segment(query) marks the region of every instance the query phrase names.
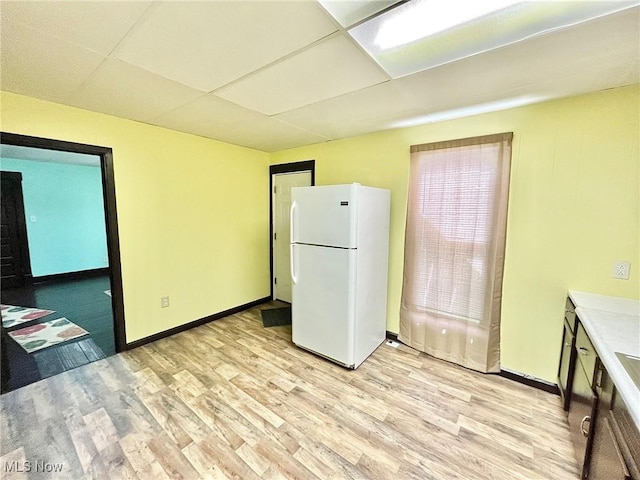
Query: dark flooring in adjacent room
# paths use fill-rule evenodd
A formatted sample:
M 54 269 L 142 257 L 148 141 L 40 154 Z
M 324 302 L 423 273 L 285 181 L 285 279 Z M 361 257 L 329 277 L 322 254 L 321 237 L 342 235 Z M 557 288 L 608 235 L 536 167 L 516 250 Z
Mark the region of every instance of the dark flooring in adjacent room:
M 1 290 L 0 296 L 2 304 L 55 310 L 55 313 L 2 331 L 4 348 L 6 348 L 7 361 L 9 377 L 6 382 L 6 365 L 3 370 L 2 393 L 27 385 L 56 374 L 115 354 L 114 329 L 111 298 L 103 292 L 111 288 L 108 275 L 101 275 L 90 278 L 51 281 L 34 285 Z M 12 339 L 8 336 L 7 332 L 56 319 L 64 317 L 88 331 L 89 335 L 28 354 Z

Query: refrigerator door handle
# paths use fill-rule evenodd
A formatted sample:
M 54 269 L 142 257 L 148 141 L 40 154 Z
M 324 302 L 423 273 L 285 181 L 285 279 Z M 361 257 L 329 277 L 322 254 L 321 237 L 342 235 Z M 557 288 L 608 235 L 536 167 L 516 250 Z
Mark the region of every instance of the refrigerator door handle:
M 290 212 L 290 226 L 289 224 L 290 230 L 290 270 L 292 281 L 295 285 L 297 282 L 297 278 L 295 274 L 294 247 L 294 216 L 295 218 L 294 212 L 297 205 L 295 200 L 291 203 Z
M 291 277 L 293 284 L 297 284 L 297 277 L 295 274 L 295 269 L 294 244 L 290 244 L 290 269 Z
M 290 213 L 290 243 L 294 243 L 294 211 L 296 210 L 297 204 L 295 200 L 291 202 Z

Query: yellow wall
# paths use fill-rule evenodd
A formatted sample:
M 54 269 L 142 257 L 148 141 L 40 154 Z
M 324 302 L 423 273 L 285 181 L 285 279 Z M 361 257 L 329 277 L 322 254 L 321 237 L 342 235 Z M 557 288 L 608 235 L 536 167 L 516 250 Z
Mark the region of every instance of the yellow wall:
M 1 131 L 108 147 L 113 151 L 124 295 L 127 341 L 131 342 L 185 323 L 268 296 L 270 291 L 269 262 L 268 154 L 207 139 L 122 119 L 3 92 L 1 96 Z M 160 309 L 160 296 L 170 296 L 170 308 Z
M 403 248 L 410 145 L 508 131 L 514 132 L 502 318 L 502 367 L 555 382 L 561 337 L 564 300 L 569 289 L 640 299 L 639 157 L 640 131 L 639 87 L 633 86 L 498 112 L 358 137 L 279 152 L 271 155 L 271 164 L 316 159 L 316 184 L 331 184 L 355 182 L 392 189 L 392 199 L 388 318 L 387 329 L 397 333 L 399 325 L 398 315 L 402 283 Z M 629 281 L 611 279 L 614 261 L 631 261 Z
M 269 295 L 268 165 L 316 158 L 316 180 L 318 184 L 357 182 L 392 189 L 392 203 L 388 329 L 397 333 L 402 277 L 404 229 L 410 145 L 513 130 L 514 140 L 504 287 L 502 335 L 502 367 L 554 381 L 558 359 L 564 299 L 568 288 L 639 299 L 640 239 L 639 217 L 640 147 L 639 88 L 634 86 L 477 116 L 358 137 L 270 154 L 9 93 L 1 93 L 1 131 L 113 147 L 128 341 L 132 341 Z M 631 261 L 631 278 L 627 281 L 611 279 L 613 261 Z M 171 296 L 171 307 L 160 310 L 160 296 Z

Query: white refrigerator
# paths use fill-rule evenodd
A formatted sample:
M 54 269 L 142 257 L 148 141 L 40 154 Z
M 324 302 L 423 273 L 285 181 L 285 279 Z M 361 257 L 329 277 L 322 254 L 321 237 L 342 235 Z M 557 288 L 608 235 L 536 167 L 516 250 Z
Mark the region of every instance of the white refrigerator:
M 385 339 L 386 330 L 390 198 L 390 190 L 363 186 L 356 183 L 344 185 L 293 187 L 290 215 L 291 234 L 292 318 L 292 339 L 296 345 L 348 368 L 356 369 Z

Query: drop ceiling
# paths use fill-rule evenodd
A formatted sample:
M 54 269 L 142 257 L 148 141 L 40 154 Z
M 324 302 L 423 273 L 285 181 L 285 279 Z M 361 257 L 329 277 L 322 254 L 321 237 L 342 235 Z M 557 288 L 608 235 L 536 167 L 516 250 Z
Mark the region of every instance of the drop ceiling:
M 0 1 L 0 71 L 3 90 L 190 133 L 269 152 L 452 117 L 505 108 L 638 83 L 640 79 L 640 7 L 634 7 L 576 25 L 551 31 L 505 46 L 399 78 L 392 78 L 316 0 L 282 1 L 235 1 L 94 1 Z M 368 2 L 358 2 L 366 13 Z

